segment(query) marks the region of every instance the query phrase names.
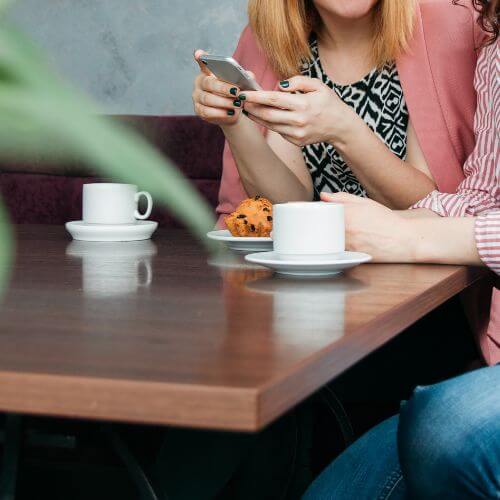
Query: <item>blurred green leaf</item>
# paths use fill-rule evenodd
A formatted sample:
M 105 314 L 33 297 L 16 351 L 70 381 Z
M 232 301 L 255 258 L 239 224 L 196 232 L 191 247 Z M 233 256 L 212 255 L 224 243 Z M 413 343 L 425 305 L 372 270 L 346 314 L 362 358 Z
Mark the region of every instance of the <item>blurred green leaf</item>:
M 0 84 L 0 113 L 21 115 L 30 114 L 29 128 L 18 130 L 12 124 L 4 128 L 0 118 L 0 154 L 21 157 L 33 152 L 33 146 L 42 148 L 41 143 L 48 143 L 50 152 L 50 141 L 57 137 L 59 144 L 52 146 L 53 150 L 70 152 L 93 166 L 105 175 L 125 182 L 137 184 L 143 189 L 149 190 L 156 200 L 161 201 L 195 233 L 201 237 L 215 224 L 212 211 L 177 168 L 169 164 L 160 154 L 141 139 L 127 129 L 116 124 L 105 118 L 87 114 L 75 103 L 47 96 L 42 99 L 23 90 Z
M 10 273 L 13 250 L 13 241 L 11 232 L 11 228 L 9 224 L 4 206 L 0 199 L 0 299 Z
M 153 195 L 155 201 L 163 204 L 195 234 L 204 239 L 206 232 L 212 228 L 215 221 L 211 209 L 180 171 L 139 136 L 108 118 L 99 115 L 95 107 L 87 98 L 68 88 L 47 66 L 41 53 L 22 35 L 2 23 L 0 29 L 0 158 L 28 160 L 40 156 L 61 159 L 76 159 L 83 161 L 104 176 L 123 182 L 136 184 Z M 0 260 L 8 258 L 12 249 L 10 235 L 7 224 L 0 222 Z M 8 267 L 0 262 L 0 270 Z M 0 9 L 7 3 L 0 0 Z

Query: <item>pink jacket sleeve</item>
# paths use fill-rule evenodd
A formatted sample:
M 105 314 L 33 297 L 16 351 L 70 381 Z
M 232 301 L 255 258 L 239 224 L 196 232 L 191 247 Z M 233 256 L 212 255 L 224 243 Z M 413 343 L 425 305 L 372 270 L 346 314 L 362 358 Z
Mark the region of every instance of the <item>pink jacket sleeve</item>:
M 478 61 L 475 80 L 475 86 L 477 93 L 477 107 L 474 122 L 474 129 L 476 142 L 474 150 L 467 160 L 464 166 L 464 172 L 465 178 L 459 186 L 456 193 L 442 193 L 436 190 L 411 208 L 426 208 L 433 211 L 441 216 L 455 217 L 474 216 L 496 209 L 500 208 L 500 171 L 498 167 L 498 157 L 500 149 L 498 138 L 500 131 L 500 88 L 498 84 L 498 62 L 500 58 L 500 40 L 484 48 Z
M 247 195 L 242 185 L 233 155 L 226 140 L 223 156 L 223 168 L 220 188 L 219 193 L 219 202 L 216 211 L 218 218 L 217 227 L 221 228 L 225 228 L 224 218 L 230 213 L 235 210 L 237 206 Z M 242 33 L 237 47 L 233 57 L 246 69 L 252 71 L 255 75 L 256 79 L 264 89 L 274 89 L 278 79 L 272 71 L 266 58 L 257 43 L 251 29 L 247 26 Z

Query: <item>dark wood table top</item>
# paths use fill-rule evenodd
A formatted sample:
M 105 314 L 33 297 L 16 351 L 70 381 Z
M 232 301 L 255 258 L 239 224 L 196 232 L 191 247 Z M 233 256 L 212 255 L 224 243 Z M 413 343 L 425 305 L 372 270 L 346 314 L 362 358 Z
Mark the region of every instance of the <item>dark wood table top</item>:
M 95 243 L 71 242 L 60 226 L 17 226 L 17 258 L 0 312 L 0 410 L 23 413 L 220 429 L 256 431 L 266 425 L 443 302 L 484 276 L 482 270 L 448 266 L 386 265 L 365 264 L 338 277 L 312 281 L 274 277 L 270 271 L 245 265 L 240 257 L 230 253 L 208 258 L 202 246 L 180 230 L 160 230 L 153 241 L 129 243 Z

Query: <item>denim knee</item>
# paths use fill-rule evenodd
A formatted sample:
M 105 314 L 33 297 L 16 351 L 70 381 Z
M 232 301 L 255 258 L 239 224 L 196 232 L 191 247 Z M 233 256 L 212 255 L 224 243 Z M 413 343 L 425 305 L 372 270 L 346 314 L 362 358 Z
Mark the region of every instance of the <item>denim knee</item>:
M 409 401 L 402 406 L 398 434 L 398 448 L 401 465 L 407 486 L 414 497 L 427 499 L 438 498 L 500 498 L 500 396 L 498 388 L 500 381 L 500 366 L 496 373 L 480 374 L 483 370 L 434 386 L 417 388 Z

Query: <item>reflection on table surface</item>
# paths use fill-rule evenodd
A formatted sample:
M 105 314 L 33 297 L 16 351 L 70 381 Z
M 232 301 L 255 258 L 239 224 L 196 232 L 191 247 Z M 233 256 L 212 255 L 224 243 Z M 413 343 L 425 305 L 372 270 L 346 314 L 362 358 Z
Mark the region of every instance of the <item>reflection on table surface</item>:
M 244 263 L 242 255 L 208 255 L 205 247 L 182 230 L 159 230 L 153 242 L 108 245 L 70 243 L 62 228 L 47 226 L 18 226 L 16 257 L 11 280 L 0 307 L 0 406 L 8 411 L 170 425 L 250 431 L 260 429 L 390 339 L 432 309 L 485 275 L 480 270 L 449 266 L 363 265 L 332 278 L 305 281 L 276 276 L 269 270 Z
M 307 340 L 312 344 L 321 344 L 326 341 L 332 341 L 343 336 L 344 332 L 344 323 L 345 307 L 348 296 L 363 289 L 363 284 L 358 280 L 341 274 L 332 278 L 312 279 L 296 278 L 277 275 L 248 283 L 247 288 L 254 293 L 259 294 L 270 295 L 273 300 L 273 322 L 275 333 L 285 338 L 291 336 L 302 337 L 304 331 L 310 331 L 311 317 L 314 318 L 314 331 L 310 332 Z
M 446 266 L 393 266 L 363 265 L 333 278 L 306 280 L 279 276 L 266 269 L 246 263 L 243 255 L 227 253 L 208 255 L 205 248 L 182 230 L 160 230 L 154 242 L 104 243 L 69 242 L 61 227 L 19 227 L 18 253 L 10 286 L 0 307 L 0 369 L 24 369 L 118 377 L 176 382 L 250 387 L 264 383 L 271 376 L 302 362 L 325 347 L 338 344 L 357 352 L 364 344 L 350 339 L 369 331 L 367 346 L 376 339 L 377 319 L 395 311 L 457 270 Z
M 142 287 L 150 287 L 153 277 L 152 260 L 157 253 L 157 246 L 150 240 L 123 243 L 119 242 L 96 242 L 74 241 L 69 244 L 66 250 L 66 255 L 81 260 L 83 290 L 85 295 L 103 299 L 124 294 L 132 294 Z

